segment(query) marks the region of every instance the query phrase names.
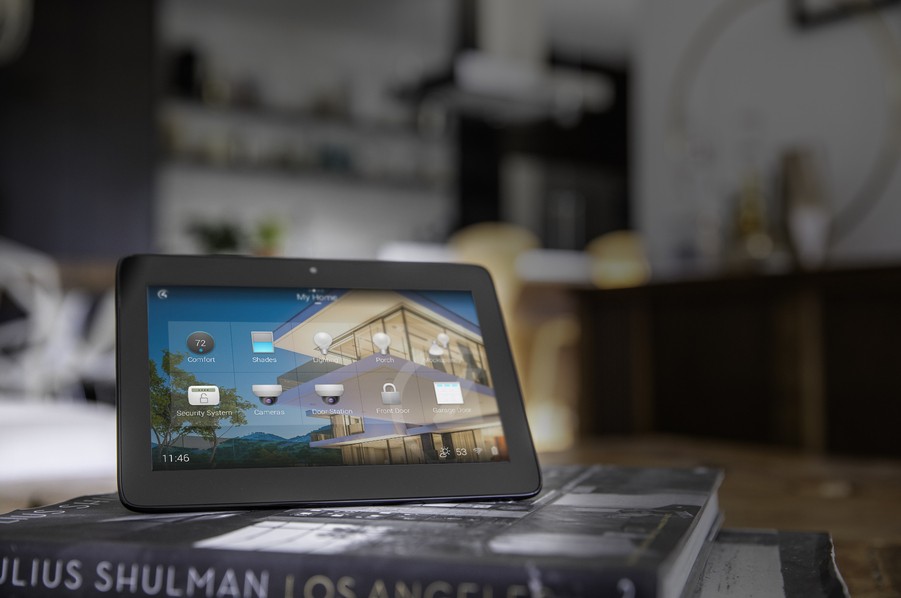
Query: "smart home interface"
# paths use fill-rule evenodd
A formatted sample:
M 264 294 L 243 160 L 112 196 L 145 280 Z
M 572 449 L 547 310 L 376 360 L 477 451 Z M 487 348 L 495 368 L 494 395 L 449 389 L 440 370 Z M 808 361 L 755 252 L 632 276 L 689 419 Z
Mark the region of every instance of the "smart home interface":
M 469 291 L 395 291 L 356 289 L 168 286 L 148 288 L 148 307 L 152 466 L 154 470 L 464 463 L 509 461 L 508 453 L 473 297 Z

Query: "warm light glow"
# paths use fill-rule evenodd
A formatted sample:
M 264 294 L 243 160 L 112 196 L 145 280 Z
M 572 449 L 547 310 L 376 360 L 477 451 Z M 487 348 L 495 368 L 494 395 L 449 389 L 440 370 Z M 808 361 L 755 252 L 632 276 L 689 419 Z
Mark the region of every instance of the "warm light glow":
M 630 231 L 615 231 L 599 237 L 591 242 L 586 249 L 591 259 L 591 277 L 594 284 L 600 288 L 617 288 L 637 286 L 647 283 L 650 277 L 650 267 L 639 236 L 635 233 Z
M 539 452 L 554 452 L 567 450 L 573 446 L 575 442 L 574 430 L 577 424 L 572 410 L 559 402 L 549 400 L 527 405 L 527 414 L 535 448 Z

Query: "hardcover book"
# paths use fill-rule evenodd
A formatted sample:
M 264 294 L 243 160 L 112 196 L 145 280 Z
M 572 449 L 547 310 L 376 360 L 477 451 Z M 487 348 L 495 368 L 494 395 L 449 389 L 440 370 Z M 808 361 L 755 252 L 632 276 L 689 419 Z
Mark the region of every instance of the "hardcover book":
M 720 517 L 716 493 L 723 475 L 712 469 L 652 469 L 605 466 L 564 466 L 544 469 L 544 488 L 538 496 L 521 501 L 416 504 L 152 514 L 129 512 L 114 494 L 86 496 L 55 505 L 0 515 L 0 595 L 13 597 L 113 595 L 183 597 L 385 598 L 644 597 L 680 597 L 687 586 L 699 553 L 716 530 Z

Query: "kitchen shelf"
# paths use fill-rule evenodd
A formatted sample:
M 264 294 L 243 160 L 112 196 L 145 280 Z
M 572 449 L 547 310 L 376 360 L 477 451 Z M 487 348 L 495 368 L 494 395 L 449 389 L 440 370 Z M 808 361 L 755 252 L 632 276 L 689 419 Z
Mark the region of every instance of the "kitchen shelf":
M 319 132 L 330 130 L 350 134 L 368 139 L 399 140 L 430 145 L 436 144 L 443 145 L 450 141 L 447 134 L 428 133 L 418 130 L 411 124 L 395 122 L 361 119 L 325 114 L 319 114 L 299 109 L 295 110 L 270 106 L 250 106 L 204 103 L 200 101 L 175 98 L 165 98 L 160 105 L 161 117 L 170 119 L 185 118 L 191 120 L 215 120 L 221 124 L 239 127 L 267 126 L 293 130 L 305 130 Z
M 221 164 L 183 158 L 169 158 L 162 163 L 162 167 L 167 171 L 185 175 L 210 175 L 245 178 L 256 178 L 268 180 L 279 179 L 362 187 L 366 186 L 400 191 L 433 194 L 445 194 L 449 192 L 449 183 L 443 180 L 420 177 L 378 177 L 352 172 L 334 172 L 319 168 L 281 167 L 274 165 L 243 164 L 239 163 Z

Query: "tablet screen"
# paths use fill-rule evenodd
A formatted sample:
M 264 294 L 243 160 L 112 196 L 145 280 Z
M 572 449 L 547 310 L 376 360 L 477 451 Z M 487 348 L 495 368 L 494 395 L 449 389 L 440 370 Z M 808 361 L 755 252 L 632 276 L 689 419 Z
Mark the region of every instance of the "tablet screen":
M 185 286 L 147 287 L 151 412 L 150 451 L 153 470 L 473 463 L 510 460 L 472 293 L 465 291 L 449 291 Z

